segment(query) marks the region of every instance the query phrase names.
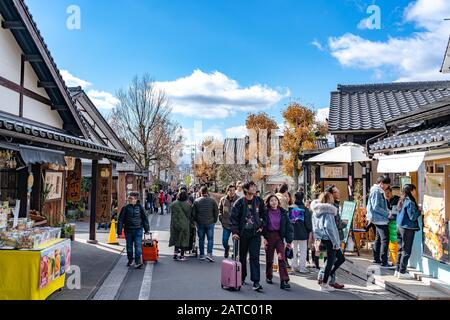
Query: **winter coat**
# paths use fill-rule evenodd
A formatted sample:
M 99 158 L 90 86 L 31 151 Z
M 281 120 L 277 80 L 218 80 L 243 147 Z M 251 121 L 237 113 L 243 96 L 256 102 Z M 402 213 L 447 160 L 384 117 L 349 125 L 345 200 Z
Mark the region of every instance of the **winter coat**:
M 229 196 L 225 196 L 220 200 L 219 205 L 219 220 L 222 224 L 223 228 L 227 229 L 231 229 L 231 221 L 230 219 L 231 215 L 231 211 L 234 204 L 238 199 L 238 195 L 235 195 L 234 198 L 230 199 Z
M 242 235 L 246 222 L 247 212 L 248 214 L 247 197 L 242 197 L 237 200 L 234 205 L 232 209 L 231 217 L 231 221 L 232 227 L 231 226 L 232 233 L 238 235 L 238 236 Z M 266 226 L 267 222 L 267 212 L 263 200 L 259 197 L 254 196 L 252 201 L 253 213 L 253 219 L 255 223 L 255 231 Z
M 175 246 L 177 247 L 186 248 L 189 246 L 190 234 L 191 219 L 192 209 L 190 205 L 186 201 L 182 202 L 177 200 L 171 206 L 171 217 L 170 234 L 169 247 Z
M 293 224 L 294 232 L 294 240 L 308 240 L 310 232 L 312 232 L 313 229 L 312 224 L 312 217 L 311 213 L 309 209 L 305 207 L 303 203 L 300 203 L 290 206 L 289 211 L 289 215 L 290 219 Z M 300 219 L 294 222 L 293 221 L 291 214 L 293 209 L 294 209 L 296 208 L 300 209 L 303 213 L 303 221 Z
M 143 228 L 146 233 L 150 231 L 149 221 L 144 209 L 141 205 L 133 205 L 129 204 L 123 207 L 119 216 L 117 229 L 117 233 L 120 235 L 122 233 L 122 229 L 129 230 L 141 229 Z
M 409 197 L 406 197 L 404 201 L 401 209 L 397 216 L 397 225 L 399 228 L 415 230 L 417 231 L 420 230 L 418 218 L 422 215 L 421 214 L 416 205 L 413 201 L 411 201 Z
M 289 201 L 287 197 L 283 194 L 279 193 L 276 193 L 276 195 L 280 202 L 280 207 L 287 211 L 289 210 Z
M 325 203 L 321 203 L 317 200 L 314 200 L 311 204 L 311 208 L 313 212 L 313 226 L 314 236 L 315 240 L 328 240 L 332 242 L 333 246 L 340 247 L 340 242 L 339 235 L 334 216 L 339 213 L 334 205 Z
M 159 198 L 159 202 L 161 206 L 165 203 L 165 197 L 164 193 L 160 193 Z
M 287 243 L 291 243 L 294 239 L 294 231 L 293 226 L 289 218 L 289 216 L 288 211 L 287 211 L 280 207 L 281 220 L 280 221 L 280 233 L 281 239 L 282 239 Z M 266 224 L 264 227 L 263 234 L 264 238 L 267 239 L 268 233 L 269 232 L 267 229 L 269 225 L 270 221 L 270 217 L 268 214 Z
M 218 219 L 218 206 L 216 202 L 213 198 L 207 197 L 200 197 L 194 201 L 193 210 L 193 216 L 194 220 L 197 224 L 204 225 L 209 225 L 217 223 Z
M 388 225 L 389 221 L 388 216 L 389 216 L 387 203 L 385 198 L 383 189 L 379 185 L 375 185 L 371 188 L 368 201 L 367 208 L 367 219 L 371 222 L 376 225 Z

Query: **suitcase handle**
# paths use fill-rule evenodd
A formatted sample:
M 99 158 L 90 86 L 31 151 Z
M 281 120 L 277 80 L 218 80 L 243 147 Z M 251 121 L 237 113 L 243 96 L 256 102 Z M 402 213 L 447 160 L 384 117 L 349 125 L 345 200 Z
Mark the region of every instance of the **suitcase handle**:
M 152 241 L 153 239 L 152 233 L 150 231 L 149 235 L 149 238 L 147 239 L 146 235 L 144 232 L 143 238 L 144 242 L 145 240 L 149 240 Z
M 233 243 L 233 257 L 235 261 L 239 261 L 239 240 L 234 240 Z

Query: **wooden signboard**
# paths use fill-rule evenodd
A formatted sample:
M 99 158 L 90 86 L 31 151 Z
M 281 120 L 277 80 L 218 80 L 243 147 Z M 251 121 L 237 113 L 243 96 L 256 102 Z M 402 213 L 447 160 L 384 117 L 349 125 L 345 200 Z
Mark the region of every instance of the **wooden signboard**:
M 68 171 L 67 188 L 67 201 L 76 202 L 80 201 L 81 199 L 81 190 L 82 170 L 82 166 L 81 159 L 76 159 L 74 166 L 74 170 Z
M 98 165 L 97 176 L 97 184 L 96 207 L 96 223 L 109 223 L 111 219 L 112 188 L 112 165 L 108 164 L 106 165 Z

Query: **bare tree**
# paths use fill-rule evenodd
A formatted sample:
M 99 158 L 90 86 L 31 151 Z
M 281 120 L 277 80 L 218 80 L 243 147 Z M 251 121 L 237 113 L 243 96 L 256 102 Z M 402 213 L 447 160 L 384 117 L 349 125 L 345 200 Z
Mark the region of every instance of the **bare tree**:
M 141 77 L 135 76 L 129 86 L 125 89 L 118 90 L 116 96 L 120 102 L 114 110 L 110 118 L 110 122 L 113 128 L 117 133 L 119 137 L 123 139 L 130 148 L 130 152 L 145 168 L 149 168 L 152 159 L 156 159 L 162 163 L 166 163 L 172 159 L 170 151 L 174 149 L 174 146 L 181 143 L 180 136 L 178 132 L 179 126 L 170 120 L 171 107 L 168 99 L 165 93 L 162 89 L 156 87 L 154 82 L 150 75 L 146 74 Z

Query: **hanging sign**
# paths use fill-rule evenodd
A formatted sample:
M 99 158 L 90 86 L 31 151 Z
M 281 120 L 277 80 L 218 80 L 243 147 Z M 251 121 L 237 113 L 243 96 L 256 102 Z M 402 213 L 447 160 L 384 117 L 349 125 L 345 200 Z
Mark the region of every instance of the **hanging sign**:
M 97 176 L 97 184 L 96 207 L 96 223 L 109 223 L 111 220 L 111 214 L 112 192 L 112 164 L 106 164 L 104 165 L 98 165 Z
M 76 159 L 74 166 L 74 170 L 68 171 L 67 188 L 67 201 L 76 202 L 80 201 L 81 199 L 81 191 L 82 169 L 82 164 L 80 159 Z

